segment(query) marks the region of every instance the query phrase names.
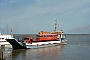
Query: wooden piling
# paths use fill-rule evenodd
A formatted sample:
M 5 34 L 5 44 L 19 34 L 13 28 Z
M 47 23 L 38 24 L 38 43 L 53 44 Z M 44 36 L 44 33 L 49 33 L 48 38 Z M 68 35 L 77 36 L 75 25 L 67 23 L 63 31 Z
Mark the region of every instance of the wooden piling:
M 0 48 L 0 59 L 3 60 L 5 59 L 5 45 L 1 45 Z
M 0 60 L 1 60 L 1 44 L 0 46 Z

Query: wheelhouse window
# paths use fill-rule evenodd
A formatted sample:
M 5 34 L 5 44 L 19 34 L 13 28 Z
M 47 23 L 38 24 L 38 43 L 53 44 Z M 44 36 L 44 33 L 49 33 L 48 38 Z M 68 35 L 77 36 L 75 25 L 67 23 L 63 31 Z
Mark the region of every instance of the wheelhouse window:
M 23 38 L 23 40 L 28 40 L 30 38 Z
M 3 37 L 2 39 L 4 39 Z

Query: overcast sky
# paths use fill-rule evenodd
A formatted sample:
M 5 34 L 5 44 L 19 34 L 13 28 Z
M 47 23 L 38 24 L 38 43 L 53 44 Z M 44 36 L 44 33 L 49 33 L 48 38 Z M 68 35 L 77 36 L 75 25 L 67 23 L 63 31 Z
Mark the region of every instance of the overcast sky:
M 20 34 L 18 33 L 22 34 L 26 33 L 27 34 L 38 33 L 40 31 L 48 31 L 52 32 L 54 29 L 55 20 L 57 19 L 58 23 L 59 23 L 59 27 L 58 30 L 62 29 L 64 32 L 65 33 L 89 33 L 90 35 L 90 0 L 0 0 L 0 31 L 3 33 L 7 33 L 8 30 L 8 34 L 12 28 L 13 32 L 13 33 Z

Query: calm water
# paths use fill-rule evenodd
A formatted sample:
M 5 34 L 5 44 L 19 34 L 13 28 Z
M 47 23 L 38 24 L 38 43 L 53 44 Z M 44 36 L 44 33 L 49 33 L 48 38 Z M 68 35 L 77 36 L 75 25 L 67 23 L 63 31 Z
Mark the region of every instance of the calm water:
M 56 46 L 44 48 L 34 49 L 28 49 L 16 50 L 12 50 L 12 48 L 7 48 L 6 55 L 6 59 L 4 60 L 90 60 L 90 35 L 66 35 L 66 39 L 68 42 L 68 44 L 66 45 Z

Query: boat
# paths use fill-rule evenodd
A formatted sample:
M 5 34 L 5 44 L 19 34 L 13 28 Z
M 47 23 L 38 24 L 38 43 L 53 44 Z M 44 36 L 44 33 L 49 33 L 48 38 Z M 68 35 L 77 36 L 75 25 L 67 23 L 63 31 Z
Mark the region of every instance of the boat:
M 39 34 L 35 35 L 38 36 L 34 39 L 35 38 L 30 38 L 30 36 L 25 36 L 21 39 L 23 40 L 18 40 L 20 39 L 15 38 L 5 39 L 12 45 L 13 49 L 13 50 L 20 49 L 24 49 L 37 48 L 45 47 L 54 46 L 61 45 L 62 43 L 60 36 L 61 35 L 53 34 Z M 63 43 L 65 43 L 64 41 Z M 59 38 L 58 39 L 58 37 L 59 37 Z
M 12 35 L 10 34 L 1 34 L 0 32 L 0 45 L 9 45 L 10 43 L 5 40 L 8 39 L 12 38 Z
M 63 34 L 62 30 L 58 32 L 56 30 L 56 25 L 55 23 L 55 28 L 54 32 L 50 32 L 40 31 L 37 35 L 36 33 L 36 38 L 32 37 L 32 38 L 29 36 L 23 36 L 23 38 L 22 39 L 16 38 L 12 38 L 6 39 L 12 46 L 14 50 L 17 49 L 24 49 L 37 48 L 45 47 L 54 46 L 60 45 L 63 44 L 61 45 L 66 44 L 68 43 L 64 40 L 65 36 Z M 56 21 L 56 23 L 57 23 L 57 22 Z

